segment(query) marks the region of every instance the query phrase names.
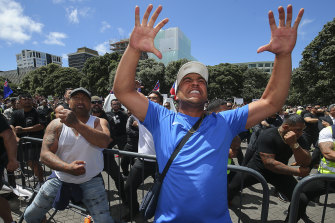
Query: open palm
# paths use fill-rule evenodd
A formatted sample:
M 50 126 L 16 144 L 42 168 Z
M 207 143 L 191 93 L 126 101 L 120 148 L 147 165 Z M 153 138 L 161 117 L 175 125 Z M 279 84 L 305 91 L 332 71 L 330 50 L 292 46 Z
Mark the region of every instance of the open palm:
M 287 54 L 291 53 L 295 45 L 297 37 L 297 30 L 302 17 L 305 10 L 301 9 L 300 10 L 293 26 L 291 28 L 292 16 L 292 7 L 290 4 L 287 8 L 287 19 L 285 25 L 285 12 L 282 6 L 278 8 L 279 16 L 279 25 L 277 28 L 275 21 L 274 16 L 272 11 L 269 12 L 269 20 L 271 31 L 271 38 L 270 43 L 261 47 L 256 51 L 259 53 L 265 51 L 269 51 L 277 55 Z
M 154 39 L 160 29 L 168 22 L 167 18 L 164 19 L 154 27 L 153 26 L 156 20 L 162 9 L 162 6 L 159 6 L 153 14 L 148 23 L 148 19 L 153 7 L 152 5 L 149 5 L 143 17 L 142 23 L 140 23 L 139 14 L 139 9 L 138 5 L 135 9 L 135 26 L 131 34 L 129 43 L 131 47 L 139 51 L 144 52 L 151 52 L 155 54 L 158 58 L 162 58 L 162 56 L 160 52 L 155 48 L 154 43 Z

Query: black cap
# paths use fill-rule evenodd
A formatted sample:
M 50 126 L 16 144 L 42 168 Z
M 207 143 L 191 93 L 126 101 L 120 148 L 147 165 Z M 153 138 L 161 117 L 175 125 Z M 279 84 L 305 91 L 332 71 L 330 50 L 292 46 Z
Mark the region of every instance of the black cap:
M 70 98 L 76 94 L 81 92 L 82 93 L 86 94 L 91 100 L 91 93 L 86 89 L 82 87 L 78 87 L 80 88 L 77 88 L 71 91 L 70 96 Z

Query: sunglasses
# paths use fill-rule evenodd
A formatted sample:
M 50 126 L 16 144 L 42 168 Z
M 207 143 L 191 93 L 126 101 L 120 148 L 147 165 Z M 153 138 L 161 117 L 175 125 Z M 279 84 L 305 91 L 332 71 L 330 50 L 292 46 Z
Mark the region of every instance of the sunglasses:
M 90 103 L 95 104 L 102 104 L 102 101 L 93 101 Z

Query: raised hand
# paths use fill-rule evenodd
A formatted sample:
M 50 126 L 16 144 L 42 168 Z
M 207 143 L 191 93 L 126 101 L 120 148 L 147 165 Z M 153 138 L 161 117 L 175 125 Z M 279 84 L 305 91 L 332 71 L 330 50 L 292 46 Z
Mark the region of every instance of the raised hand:
M 79 122 L 76 116 L 73 111 L 66 109 L 62 109 L 59 113 L 60 122 L 63 123 L 69 127 L 73 127 Z
M 287 10 L 287 14 L 286 25 L 285 22 L 285 12 L 283 7 L 281 5 L 278 9 L 279 15 L 279 25 L 277 28 L 275 21 L 274 16 L 271 10 L 268 15 L 271 32 L 271 39 L 269 44 L 262 46 L 258 48 L 257 53 L 265 51 L 269 51 L 277 55 L 283 55 L 291 53 L 295 45 L 297 37 L 297 30 L 305 9 L 300 9 L 297 17 L 294 23 L 293 27 L 291 27 L 292 17 L 292 5 L 288 5 Z
M 154 39 L 160 29 L 168 22 L 168 18 L 166 18 L 161 21 L 154 27 L 153 27 L 162 9 L 162 6 L 159 6 L 155 11 L 148 22 L 149 15 L 154 7 L 150 4 L 147 8 L 142 20 L 142 23 L 140 23 L 139 12 L 139 8 L 140 7 L 136 6 L 135 11 L 135 26 L 131 34 L 129 43 L 130 47 L 131 47 L 141 52 L 150 52 L 155 54 L 158 58 L 162 58 L 161 52 L 156 49 L 154 45 Z

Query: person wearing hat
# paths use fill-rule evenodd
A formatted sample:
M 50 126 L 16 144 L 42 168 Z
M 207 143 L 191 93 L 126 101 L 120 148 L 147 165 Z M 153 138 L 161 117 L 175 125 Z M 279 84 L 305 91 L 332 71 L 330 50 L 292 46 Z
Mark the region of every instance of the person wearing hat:
M 33 201 L 27 208 L 24 214 L 25 222 L 41 222 L 47 211 L 54 207 L 60 210 L 65 209 L 70 199 L 83 202 L 95 222 L 114 222 L 110 215 L 108 202 L 101 173 L 103 169 L 103 156 L 102 151 L 110 142 L 110 135 L 107 121 L 90 115 L 91 103 L 91 93 L 84 88 L 80 87 L 71 91 L 69 103 L 70 110 L 66 109 L 61 110 L 58 118 L 53 120 L 47 127 L 43 140 L 41 152 L 41 161 L 50 168 L 54 170 L 52 175 L 42 186 Z
M 271 32 L 271 39 L 270 43 L 259 48 L 258 52 L 269 51 L 275 54 L 275 59 L 273 72 L 268 84 L 261 98 L 256 101 L 237 109 L 206 115 L 197 131 L 195 131 L 182 148 L 173 161 L 162 183 L 155 215 L 155 222 L 231 222 L 227 204 L 227 165 L 229 149 L 232 139 L 239 133 L 253 126 L 279 110 L 284 103 L 288 94 L 292 68 L 291 63 L 291 53 L 295 45 L 298 26 L 303 14 L 303 10 L 300 11 L 294 24 L 291 28 L 292 16 L 292 7 L 290 4 L 287 8 L 287 18 L 285 22 L 285 11 L 283 7 L 279 7 L 279 27 L 276 26 L 273 12 L 269 11 L 269 17 Z M 196 122 L 205 115 L 204 105 L 207 101 L 208 71 L 206 66 L 200 62 L 192 61 L 185 64 L 180 68 L 177 77 L 177 92 L 179 112 L 175 113 L 166 109 L 159 105 L 150 101 L 146 97 L 135 90 L 135 73 L 141 52 L 150 52 L 155 54 L 158 58 L 162 58 L 162 54 L 154 47 L 154 39 L 159 30 L 169 21 L 165 18 L 154 27 L 155 22 L 162 9 L 160 5 L 149 19 L 153 6 L 149 5 L 144 15 L 141 24 L 139 16 L 139 6 L 135 10 L 135 26 L 131 34 L 129 44 L 118 66 L 113 86 L 114 94 L 144 125 L 152 134 L 154 140 L 159 171 L 162 172 L 167 162 L 177 145 Z

